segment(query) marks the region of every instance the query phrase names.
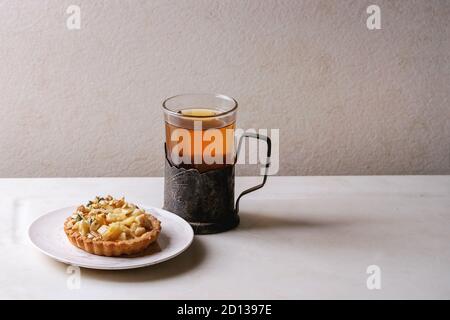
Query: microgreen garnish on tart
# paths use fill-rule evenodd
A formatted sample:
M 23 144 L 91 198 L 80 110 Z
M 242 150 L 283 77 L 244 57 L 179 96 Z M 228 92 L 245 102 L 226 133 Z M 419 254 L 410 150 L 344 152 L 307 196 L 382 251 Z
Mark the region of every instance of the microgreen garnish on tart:
M 156 240 L 161 230 L 161 222 L 149 213 L 134 204 L 126 202 L 124 198 L 116 199 L 108 195 L 107 197 L 97 197 L 85 205 L 79 206 L 73 214 L 64 222 L 64 230 L 68 238 L 72 244 L 90 253 L 107 256 L 119 256 L 125 254 L 133 254 L 142 251 Z

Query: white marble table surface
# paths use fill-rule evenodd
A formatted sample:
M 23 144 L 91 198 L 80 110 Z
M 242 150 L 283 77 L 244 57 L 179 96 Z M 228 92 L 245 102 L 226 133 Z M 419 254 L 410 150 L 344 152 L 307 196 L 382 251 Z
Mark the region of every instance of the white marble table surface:
M 2 249 L 0 268 L 0 298 L 68 298 L 87 298 L 206 299 L 253 299 L 354 298 L 382 299 L 401 298 L 450 298 L 450 176 L 390 176 L 356 177 L 337 177 L 271 177 L 265 188 L 244 198 L 241 203 L 241 225 L 233 231 L 214 235 L 196 236 L 192 245 L 186 252 L 174 259 L 155 266 L 128 271 L 101 271 L 81 269 L 81 284 L 77 290 L 67 285 L 69 276 L 66 265 L 52 260 L 33 248 L 26 236 L 26 230 L 32 220 L 48 211 L 82 202 L 98 194 L 125 195 L 130 201 L 153 206 L 162 206 L 163 178 L 100 178 L 0 179 L 0 244 Z M 377 265 L 381 271 L 381 289 L 368 290 L 366 281 L 369 276 L 366 272 L 368 265 Z M 260 177 L 237 178 L 237 191 L 254 184 Z

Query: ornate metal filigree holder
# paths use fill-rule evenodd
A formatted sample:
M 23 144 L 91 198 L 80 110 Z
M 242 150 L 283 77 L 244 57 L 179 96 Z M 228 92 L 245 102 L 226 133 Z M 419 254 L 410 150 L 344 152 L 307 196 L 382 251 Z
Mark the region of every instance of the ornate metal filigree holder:
M 262 183 L 246 190 L 241 193 L 237 199 L 236 206 L 234 205 L 235 163 L 221 168 L 201 173 L 195 169 L 187 169 L 176 167 L 168 160 L 166 147 L 164 190 L 164 209 L 175 213 L 190 223 L 194 230 L 195 234 L 208 234 L 221 232 L 235 228 L 239 223 L 239 202 L 242 196 L 259 189 L 263 187 L 266 182 L 268 169 L 270 164 L 271 142 L 268 137 L 251 133 L 247 133 L 240 138 L 236 154 L 239 154 L 243 138 L 254 138 L 266 141 L 268 146 L 267 151 L 267 159 Z

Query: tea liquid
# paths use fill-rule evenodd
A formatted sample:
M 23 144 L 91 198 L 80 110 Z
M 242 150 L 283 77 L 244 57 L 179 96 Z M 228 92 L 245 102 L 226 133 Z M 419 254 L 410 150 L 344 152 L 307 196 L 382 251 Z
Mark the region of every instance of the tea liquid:
M 178 118 L 171 123 L 165 122 L 166 138 L 166 143 L 169 160 L 173 163 L 171 156 L 172 151 L 176 145 L 182 142 L 182 137 L 172 140 L 171 137 L 177 137 L 176 130 L 183 129 L 188 131 L 187 137 L 191 142 L 183 145 L 190 145 L 190 148 L 182 148 L 179 153 L 180 157 L 191 159 L 189 164 L 183 162 L 177 166 L 189 169 L 193 168 L 203 172 L 224 167 L 224 166 L 234 164 L 229 160 L 234 159 L 234 138 L 235 122 L 227 124 L 219 118 L 213 118 L 222 111 L 211 109 L 195 109 L 191 108 L 179 111 L 180 115 L 189 116 L 185 118 Z M 207 163 L 204 158 L 210 154 L 221 161 L 217 163 Z M 212 149 L 207 147 L 213 142 L 219 148 Z M 213 151 L 205 153 L 206 148 Z M 208 132 L 206 132 L 210 129 L 218 129 Z M 201 129 L 197 128 L 201 122 Z M 195 163 L 196 160 L 201 163 Z

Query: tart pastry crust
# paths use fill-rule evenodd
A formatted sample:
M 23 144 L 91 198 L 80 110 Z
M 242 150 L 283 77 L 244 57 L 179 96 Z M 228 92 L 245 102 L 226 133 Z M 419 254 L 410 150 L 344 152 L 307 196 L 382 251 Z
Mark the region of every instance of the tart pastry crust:
M 145 233 L 138 235 L 133 235 L 133 237 L 127 239 L 105 240 L 99 235 L 98 237 L 94 237 L 87 235 L 82 235 L 81 231 L 74 225 L 76 217 L 72 216 L 67 218 L 64 224 L 64 230 L 70 242 L 77 247 L 92 254 L 104 256 L 116 256 L 136 254 L 144 250 L 152 243 L 156 241 L 161 231 L 161 225 L 160 221 L 150 214 L 140 209 L 142 213 L 141 216 L 145 215 L 146 224 Z M 77 210 L 81 208 L 80 206 Z M 120 222 L 115 222 L 120 224 Z

